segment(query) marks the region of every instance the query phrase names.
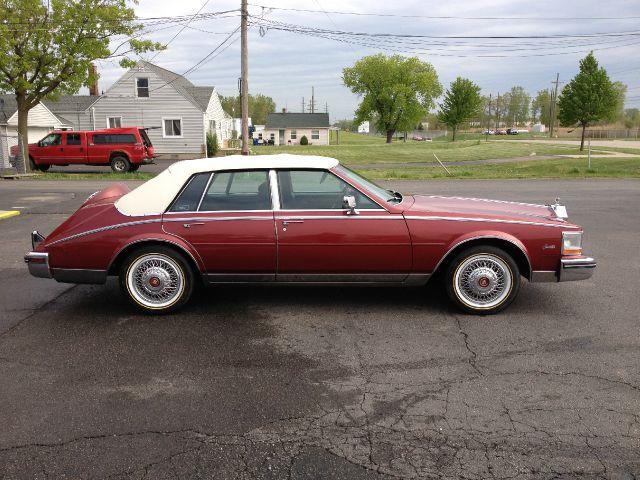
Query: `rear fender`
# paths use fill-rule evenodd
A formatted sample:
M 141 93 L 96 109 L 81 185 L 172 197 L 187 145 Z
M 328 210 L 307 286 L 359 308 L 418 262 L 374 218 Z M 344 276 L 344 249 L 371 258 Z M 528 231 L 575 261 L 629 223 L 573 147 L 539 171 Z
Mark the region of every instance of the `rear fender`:
M 175 248 L 188 257 L 199 272 L 204 272 L 204 264 L 201 258 L 195 249 L 187 242 L 177 237 L 167 234 L 158 232 L 151 236 L 143 234 L 137 235 L 129 238 L 116 249 L 109 263 L 108 270 L 109 274 L 116 275 L 121 261 L 132 251 L 137 248 L 145 246 L 145 244 L 154 245 L 163 244 Z

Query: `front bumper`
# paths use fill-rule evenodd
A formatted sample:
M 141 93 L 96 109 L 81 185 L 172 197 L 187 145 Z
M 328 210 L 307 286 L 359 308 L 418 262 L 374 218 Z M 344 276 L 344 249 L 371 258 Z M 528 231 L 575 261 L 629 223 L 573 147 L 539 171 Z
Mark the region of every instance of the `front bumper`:
M 584 280 L 590 278 L 595 270 L 597 264 L 594 258 L 590 257 L 580 256 L 581 257 L 562 258 L 558 274 L 558 282 Z
M 28 266 L 29 272 L 32 276 L 40 278 L 52 278 L 51 271 L 49 265 L 49 254 L 40 252 L 30 252 L 24 256 L 24 260 Z

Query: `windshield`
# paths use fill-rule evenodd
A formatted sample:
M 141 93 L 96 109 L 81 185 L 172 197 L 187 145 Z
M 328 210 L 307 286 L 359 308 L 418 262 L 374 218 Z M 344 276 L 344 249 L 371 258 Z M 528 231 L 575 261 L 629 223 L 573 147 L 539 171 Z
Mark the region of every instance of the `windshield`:
M 335 169 L 349 179 L 362 186 L 372 193 L 388 202 L 402 202 L 402 195 L 398 192 L 387 190 L 366 179 L 358 174 L 342 165 L 338 165 Z

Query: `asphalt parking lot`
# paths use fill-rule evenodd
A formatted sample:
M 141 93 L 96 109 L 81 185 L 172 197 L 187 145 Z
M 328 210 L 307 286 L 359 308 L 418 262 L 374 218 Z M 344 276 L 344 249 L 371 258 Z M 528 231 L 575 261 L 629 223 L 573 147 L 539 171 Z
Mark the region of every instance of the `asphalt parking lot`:
M 105 286 L 72 286 L 29 277 L 22 261 L 33 228 L 48 233 L 104 182 L 3 181 L 0 185 L 0 209 L 21 208 L 23 215 L 0 221 L 0 313 L 0 478 L 346 478 L 595 478 L 634 479 L 640 477 L 640 185 L 639 180 L 541 181 L 462 181 L 394 182 L 391 186 L 404 192 L 448 194 L 545 203 L 559 195 L 568 206 L 571 219 L 586 228 L 585 249 L 599 260 L 598 270 L 589 281 L 561 284 L 524 284 L 518 300 L 504 313 L 487 318 L 462 315 L 451 308 L 438 289 L 308 288 L 222 288 L 200 291 L 184 311 L 165 317 L 140 316 L 129 308 L 112 280 Z

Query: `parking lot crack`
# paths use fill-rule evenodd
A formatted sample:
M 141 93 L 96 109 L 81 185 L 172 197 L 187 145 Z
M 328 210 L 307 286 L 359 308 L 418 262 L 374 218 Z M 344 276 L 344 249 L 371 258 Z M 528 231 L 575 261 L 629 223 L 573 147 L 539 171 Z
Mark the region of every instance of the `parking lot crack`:
M 477 353 L 471 347 L 469 341 L 469 336 L 465 330 L 463 329 L 459 318 L 456 316 L 456 320 L 459 332 L 463 339 L 466 350 L 469 352 L 469 356 L 467 360 L 469 364 L 479 375 L 484 376 L 483 372 L 479 368 L 476 363 L 477 359 Z

